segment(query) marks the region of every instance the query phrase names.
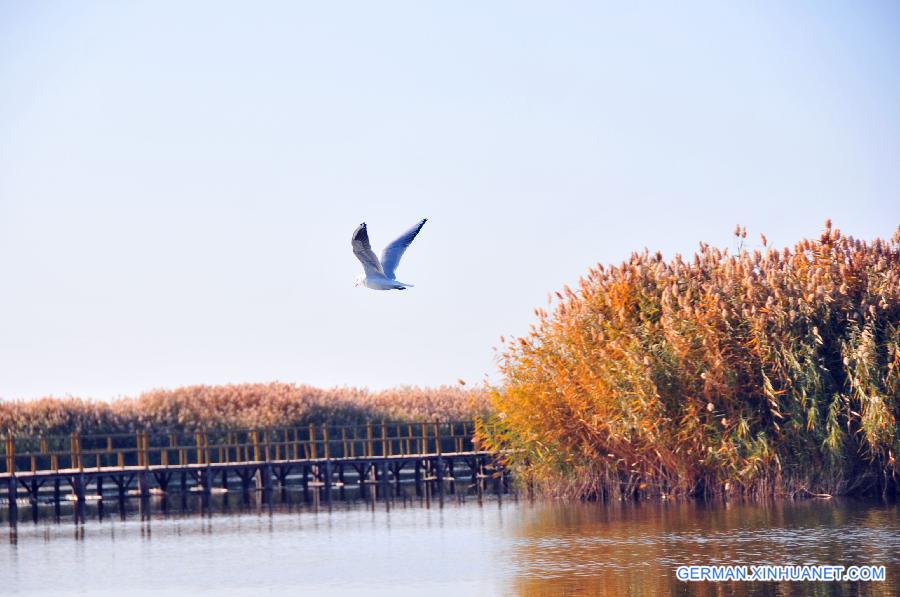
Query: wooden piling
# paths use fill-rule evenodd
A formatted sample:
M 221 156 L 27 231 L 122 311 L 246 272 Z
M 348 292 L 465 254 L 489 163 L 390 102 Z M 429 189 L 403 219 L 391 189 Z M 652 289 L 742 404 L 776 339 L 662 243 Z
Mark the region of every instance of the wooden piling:
M 272 489 L 271 481 L 272 475 L 271 466 L 268 464 L 264 464 L 256 468 L 255 480 L 256 490 L 268 492 Z
M 443 472 L 444 464 L 443 457 L 439 455 L 435 462 L 435 479 L 438 491 L 442 495 L 444 490 L 443 476 Z
M 386 459 L 382 459 L 379 463 L 378 470 L 379 491 L 381 494 L 383 499 L 387 499 L 389 496 L 389 487 L 388 464 Z
M 11 475 L 15 475 L 15 445 L 14 436 L 11 434 L 6 437 L 5 445 L 6 459 L 6 472 Z
M 326 501 L 330 502 L 331 500 L 332 478 L 333 474 L 332 461 L 327 459 L 324 464 L 323 479 L 324 483 L 324 489 Z
M 445 473 L 444 478 L 448 483 L 448 490 L 451 495 L 455 495 L 456 491 L 455 484 L 455 471 L 454 469 L 455 461 L 453 457 L 445 457 L 444 461 L 445 465 L 444 472 Z
M 416 495 L 420 497 L 422 494 L 422 460 L 417 458 L 414 465 L 414 479 L 415 489 Z
M 139 494 L 141 498 L 145 498 L 149 497 L 151 480 L 150 482 L 150 474 L 145 470 L 137 474 Z
M 8 476 L 7 483 L 8 509 L 10 527 L 16 527 L 17 523 L 18 506 L 17 501 L 17 488 L 18 482 L 15 474 Z
M 60 480 L 58 477 L 53 480 L 53 493 L 54 511 L 56 520 L 58 521 L 60 517 L 61 501 Z
M 203 464 L 203 445 L 201 435 L 199 431 L 195 431 L 195 455 L 197 464 Z
M 29 494 L 29 502 L 31 509 L 32 519 L 35 524 L 38 522 L 38 495 L 40 484 L 36 478 L 32 478 L 28 488 Z
M 81 456 L 81 447 L 80 436 L 78 432 L 73 432 L 71 435 L 71 454 L 72 468 L 78 469 L 80 472 L 83 471 L 83 464 Z
M 117 487 L 117 495 L 119 511 L 124 516 L 125 504 L 127 488 L 130 483 L 130 477 L 126 476 L 114 476 L 112 478 Z
M 83 473 L 74 474 L 71 482 L 75 498 L 75 515 L 74 520 L 75 524 L 84 523 L 85 490 L 85 478 Z

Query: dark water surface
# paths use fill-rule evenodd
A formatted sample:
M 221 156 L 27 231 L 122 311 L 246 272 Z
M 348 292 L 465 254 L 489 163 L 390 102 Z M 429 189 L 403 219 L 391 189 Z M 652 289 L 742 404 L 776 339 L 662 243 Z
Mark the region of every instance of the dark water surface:
M 599 505 L 488 499 L 454 496 L 438 501 L 407 498 L 386 502 L 336 502 L 330 509 L 321 504 L 279 502 L 268 505 L 254 495 L 247 501 L 217 497 L 204 509 L 195 497 L 165 510 L 157 498 L 143 505 L 130 501 L 123 521 L 114 504 L 100 521 L 96 505 L 90 507 L 86 524 L 74 525 L 67 512 L 56 522 L 51 508 L 35 523 L 21 521 L 15 534 L 4 523 L 0 555 L 0 595 L 242 595 L 670 595 L 895 595 L 900 581 L 900 506 L 846 500 L 706 505 L 690 502 Z M 678 564 L 878 564 L 887 566 L 887 583 L 682 583 L 674 577 Z

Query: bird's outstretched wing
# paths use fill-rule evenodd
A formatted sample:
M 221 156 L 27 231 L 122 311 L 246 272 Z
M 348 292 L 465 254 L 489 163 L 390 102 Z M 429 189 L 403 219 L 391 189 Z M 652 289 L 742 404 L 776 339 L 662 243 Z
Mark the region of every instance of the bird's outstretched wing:
M 383 275 L 384 273 L 381 265 L 371 248 L 367 232 L 366 223 L 361 223 L 354 232 L 351 241 L 352 248 L 355 255 L 363 265 L 366 275 Z
M 395 273 L 401 258 L 404 253 L 428 219 L 423 219 L 414 226 L 388 245 L 383 251 L 381 262 L 384 273 L 389 279 L 395 279 Z

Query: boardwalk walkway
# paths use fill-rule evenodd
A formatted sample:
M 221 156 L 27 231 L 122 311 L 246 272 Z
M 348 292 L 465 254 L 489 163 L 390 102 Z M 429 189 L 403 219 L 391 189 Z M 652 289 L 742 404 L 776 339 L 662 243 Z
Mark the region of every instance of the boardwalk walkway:
M 505 485 L 505 476 L 491 453 L 480 449 L 473 442 L 472 421 L 432 423 L 383 423 L 348 426 L 309 425 L 303 428 L 283 428 L 198 431 L 192 434 L 143 431 L 131 434 L 82 435 L 35 437 L 5 435 L 0 444 L 0 506 L 7 506 L 10 524 L 15 524 L 18 508 L 24 497 L 36 521 L 39 501 L 50 500 L 58 506 L 64 498 L 75 502 L 76 522 L 86 499 L 103 499 L 106 488 L 122 502 L 130 496 L 147 498 L 152 494 L 193 491 L 207 496 L 213 491 L 239 485 L 240 491 L 271 491 L 275 485 L 283 489 L 293 484 L 330 501 L 333 491 L 353 484 L 364 497 L 370 491 L 385 497 L 402 482 L 414 483 L 417 493 L 427 488 L 440 492 L 462 478 L 481 484 L 485 478 Z

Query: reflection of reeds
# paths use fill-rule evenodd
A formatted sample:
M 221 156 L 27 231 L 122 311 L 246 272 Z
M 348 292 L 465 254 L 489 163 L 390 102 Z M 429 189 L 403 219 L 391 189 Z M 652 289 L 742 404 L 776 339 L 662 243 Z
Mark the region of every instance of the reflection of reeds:
M 900 510 L 840 500 L 805 502 L 733 499 L 713 506 L 685 500 L 673 502 L 614 502 L 602 507 L 575 502 L 537 502 L 537 508 L 522 502 L 508 531 L 515 534 L 506 557 L 515 563 L 510 593 L 520 596 L 593 595 L 637 596 L 672 595 L 720 596 L 725 595 L 858 595 L 887 596 L 896 594 L 893 580 L 900 572 L 895 556 Z M 677 579 L 675 569 L 682 564 L 724 564 L 736 566 L 818 564 L 860 562 L 885 565 L 888 582 L 857 583 L 737 582 L 684 582 Z
M 195 386 L 146 392 L 137 397 L 105 402 L 71 398 L 44 398 L 36 400 L 0 402 L 0 432 L 9 430 L 29 434 L 57 434 L 79 430 L 83 433 L 101 433 L 150 429 L 192 430 L 197 428 L 275 426 L 294 426 L 312 423 L 355 423 L 370 420 L 413 421 L 470 419 L 487 411 L 487 398 L 479 391 L 446 386 L 435 388 L 402 387 L 376 392 L 354 388 L 323 389 L 280 383 L 215 386 Z
M 618 267 L 597 266 L 582 279 L 577 292 L 566 287 L 552 315 L 540 309 L 532 334 L 506 342 L 500 361 L 506 384 L 492 392 L 497 415 L 483 421 L 480 434 L 489 447 L 514 449 L 509 458 L 521 477 L 541 482 L 553 492 L 591 497 L 634 494 L 723 493 L 769 494 L 804 489 L 815 492 L 894 491 L 900 487 L 898 420 L 900 409 L 900 228 L 891 241 L 864 242 L 845 237 L 828 222 L 820 239 L 800 241 L 793 249 L 729 252 L 702 244 L 695 257 L 664 262 L 660 254 L 636 253 Z M 746 233 L 741 227 L 736 233 L 743 243 Z

